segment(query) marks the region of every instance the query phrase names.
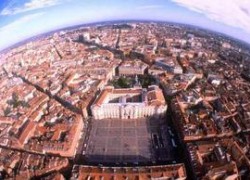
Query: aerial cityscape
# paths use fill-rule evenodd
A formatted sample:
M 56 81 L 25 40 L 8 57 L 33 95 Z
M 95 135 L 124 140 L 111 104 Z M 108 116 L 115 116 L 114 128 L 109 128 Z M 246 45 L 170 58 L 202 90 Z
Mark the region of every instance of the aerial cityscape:
M 0 129 L 0 166 L 1 178 L 10 179 L 175 179 L 250 179 L 250 173 L 250 62 L 250 50 L 248 45 L 225 36 L 195 27 L 175 23 L 155 22 L 139 22 L 111 22 L 73 27 L 41 36 L 1 52 L 0 86 L 1 90 Z
M 0 5 L 0 180 L 250 180 L 250 0 L 229 0 L 225 1 L 215 0 L 96 0 L 1 0 Z

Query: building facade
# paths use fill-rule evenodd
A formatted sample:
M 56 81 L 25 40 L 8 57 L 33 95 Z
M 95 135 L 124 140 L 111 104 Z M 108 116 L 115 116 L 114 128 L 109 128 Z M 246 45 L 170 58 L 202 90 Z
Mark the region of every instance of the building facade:
M 136 60 L 132 61 L 127 61 L 123 62 L 123 63 L 120 67 L 119 65 L 118 71 L 119 69 L 119 75 L 131 76 L 138 75 L 143 75 L 148 67 L 148 65 L 144 63 L 139 60 Z
M 112 118 L 129 119 L 133 119 L 145 117 L 156 116 L 164 116 L 167 109 L 167 105 L 165 100 L 161 89 L 157 86 L 154 85 L 147 88 L 149 89 L 137 87 L 139 88 L 118 89 L 114 89 L 114 87 L 107 87 L 104 89 L 91 107 L 92 116 L 96 119 Z
M 182 74 L 183 72 L 183 70 L 181 66 L 180 66 L 175 58 L 156 58 L 155 63 L 155 65 L 163 68 L 168 72 L 176 74 Z

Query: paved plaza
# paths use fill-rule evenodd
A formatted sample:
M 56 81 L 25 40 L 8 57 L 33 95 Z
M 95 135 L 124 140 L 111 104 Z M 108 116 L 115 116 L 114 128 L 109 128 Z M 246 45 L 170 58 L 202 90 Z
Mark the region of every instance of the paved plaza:
M 103 120 L 92 120 L 90 133 L 87 139 L 85 153 L 86 160 L 89 162 L 98 163 L 129 163 L 154 162 L 157 160 L 169 160 L 171 156 L 168 151 L 169 151 L 169 144 L 167 138 L 163 133 L 164 138 L 159 134 L 164 126 L 160 126 L 163 120 L 151 119 L 105 119 Z M 160 139 L 157 145 L 154 141 L 155 137 Z

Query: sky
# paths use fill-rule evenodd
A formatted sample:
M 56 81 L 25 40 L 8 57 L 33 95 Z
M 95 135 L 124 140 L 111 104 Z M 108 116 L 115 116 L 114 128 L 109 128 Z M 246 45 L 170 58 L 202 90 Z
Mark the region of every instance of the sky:
M 0 50 L 5 48 L 27 38 L 53 30 L 74 25 L 95 22 L 118 20 L 148 20 L 167 21 L 194 25 L 223 33 L 250 43 L 250 0 L 0 0 Z

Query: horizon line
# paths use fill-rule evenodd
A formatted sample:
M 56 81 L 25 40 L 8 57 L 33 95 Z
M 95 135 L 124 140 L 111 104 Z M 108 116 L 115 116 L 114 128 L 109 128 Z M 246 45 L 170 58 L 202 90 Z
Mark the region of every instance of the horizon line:
M 250 42 L 234 37 L 225 33 L 221 32 L 211 29 L 207 29 L 207 28 L 196 25 L 185 23 L 170 21 L 159 20 L 149 19 L 116 19 L 112 20 L 98 21 L 78 23 L 70 25 L 67 26 L 67 25 L 49 30 L 42 33 L 38 33 L 29 37 L 25 38 L 2 49 L 0 49 L 0 54 L 5 53 L 5 51 L 8 51 L 29 42 L 32 42 L 33 38 L 35 40 L 41 38 L 43 37 L 41 36 L 46 36 L 46 37 L 58 31 L 68 30 L 72 30 L 76 28 L 80 28 L 82 26 L 93 26 L 104 23 L 111 24 L 115 22 L 122 23 L 120 22 L 126 23 L 135 22 L 140 23 L 146 23 L 144 22 L 151 23 L 149 22 L 156 23 L 164 23 L 180 25 L 185 26 L 190 26 L 194 28 L 198 28 L 199 30 L 208 31 L 215 34 L 225 36 L 223 37 L 228 39 L 227 40 L 240 42 L 242 45 L 246 46 L 246 45 L 250 47 Z

